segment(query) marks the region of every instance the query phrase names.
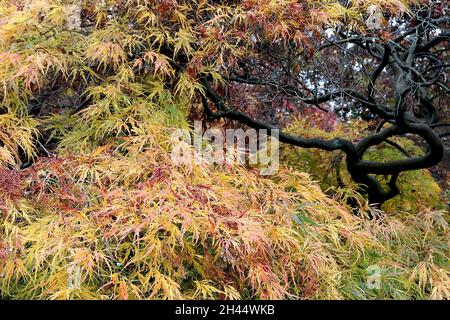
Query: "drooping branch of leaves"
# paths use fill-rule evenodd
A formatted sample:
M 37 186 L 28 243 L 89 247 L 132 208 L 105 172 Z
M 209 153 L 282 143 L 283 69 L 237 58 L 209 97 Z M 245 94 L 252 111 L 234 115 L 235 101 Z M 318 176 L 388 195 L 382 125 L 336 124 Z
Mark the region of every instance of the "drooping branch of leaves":
M 10 102 L 0 111 L 17 114 L 17 119 L 32 116 L 39 118 L 52 114 L 51 137 L 56 137 L 55 144 L 70 131 L 77 131 L 76 141 L 98 140 L 131 134 L 129 118 L 121 112 L 141 103 L 160 105 L 163 101 L 170 105 L 195 100 L 206 92 L 203 104 L 209 119 L 227 118 L 255 128 L 283 128 L 277 119 L 265 116 L 284 101 L 299 109 L 319 109 L 328 114 L 335 113 L 345 121 L 355 118 L 382 123 L 376 131 L 357 142 L 348 137 L 331 139 L 308 138 L 282 132 L 281 141 L 295 146 L 330 151 L 340 150 L 346 154 L 348 170 L 356 182 L 363 185 L 372 203 L 382 203 L 397 193 L 395 183 L 399 172 L 429 167 L 440 160 L 449 119 L 441 118 L 449 90 L 447 85 L 449 20 L 442 12 L 436 14 L 433 5 L 410 9 L 417 14 L 413 18 L 405 14 L 406 7 L 397 1 L 384 0 L 387 26 L 375 31 L 367 31 L 361 18 L 370 6 L 380 5 L 380 1 L 349 2 L 342 4 L 289 0 L 287 4 L 269 1 L 178 1 L 167 0 L 154 2 L 128 1 L 112 7 L 92 1 L 83 2 L 82 10 L 75 10 L 79 26 L 74 27 L 67 23 L 66 8 L 59 3 L 51 10 L 43 3 L 20 9 L 21 23 L 8 23 L 0 35 L 4 47 L 2 76 L 7 80 L 1 98 Z M 384 143 L 390 144 L 404 155 L 406 159 L 385 163 L 368 162 L 364 157 L 369 149 Z M 392 138 L 401 135 L 415 135 L 424 139 L 429 149 L 423 157 L 412 157 Z M 246 90 L 259 91 L 255 96 L 266 109 L 247 113 Z M 374 175 L 392 176 L 387 192 Z M 22 143 L 28 158 L 32 155 L 34 137 L 29 134 L 28 144 Z M 53 149 L 42 140 L 42 153 L 47 156 Z M 88 130 L 80 125 L 83 121 L 99 128 Z M 4 22 L 10 20 L 8 8 Z M 12 153 L 19 148 L 14 145 L 10 148 Z M 16 164 L 10 156 L 9 164 Z
M 315 56 L 309 64 L 317 69 L 306 77 L 289 69 L 301 60 L 306 66 L 310 57 L 296 53 L 291 53 L 289 49 L 271 48 L 270 44 L 261 47 L 259 58 L 268 60 L 271 72 L 260 68 L 240 68 L 229 71 L 226 78 L 229 84 L 259 87 L 292 100 L 299 106 L 315 106 L 327 111 L 324 105 L 339 105 L 344 98 L 353 102 L 353 114 L 357 107 L 366 109 L 371 118 L 382 123 L 377 130 L 359 141 L 338 138 L 330 140 L 294 136 L 280 130 L 280 142 L 304 148 L 316 148 L 327 151 L 340 150 L 346 154 L 346 166 L 353 180 L 362 186 L 362 191 L 367 194 L 370 203 L 380 205 L 399 194 L 397 180 L 401 172 L 429 168 L 439 163 L 444 155 L 444 139 L 449 133 L 437 133 L 437 128 L 446 128 L 447 124 L 439 122 L 442 105 L 435 103 L 437 97 L 447 99 L 449 89 L 447 85 L 449 29 L 449 18 L 433 17 L 432 6 L 425 10 L 418 10 L 414 19 L 408 18 L 401 22 L 402 27 L 394 28 L 389 36 L 378 33 L 369 36 L 352 32 L 339 32 L 325 43 L 318 44 Z M 240 110 L 239 105 L 232 105 L 233 97 L 220 94 L 207 76 L 200 80 L 205 92 L 203 104 L 208 120 L 212 121 L 221 118 L 233 120 L 256 129 L 282 129 L 277 126 L 263 121 Z M 385 162 L 366 161 L 365 156 L 368 150 L 384 143 L 390 144 L 404 155 L 404 159 Z M 427 150 L 424 155 L 411 157 L 401 146 L 390 140 L 394 136 L 418 136 L 426 142 Z M 325 75 L 322 86 L 315 85 L 305 91 L 305 83 L 312 82 L 312 78 L 329 73 L 334 80 L 328 82 Z M 362 63 L 357 69 L 352 64 L 333 61 L 339 52 L 354 58 L 354 63 Z M 344 72 L 367 79 L 365 87 L 358 83 L 348 83 Z M 385 187 L 377 176 L 391 177 Z M 328 69 L 322 61 L 327 60 L 338 72 Z M 251 59 L 242 63 L 252 67 L 258 65 Z M 375 65 L 370 73 L 370 65 Z

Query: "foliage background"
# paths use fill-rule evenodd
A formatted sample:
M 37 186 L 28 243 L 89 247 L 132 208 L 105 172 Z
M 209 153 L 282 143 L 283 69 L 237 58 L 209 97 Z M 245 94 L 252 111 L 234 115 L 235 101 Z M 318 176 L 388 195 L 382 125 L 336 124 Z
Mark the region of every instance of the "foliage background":
M 349 16 L 353 28 L 363 28 L 363 12 L 374 3 L 394 11 L 407 9 L 402 1 L 355 1 L 353 6 L 345 8 L 336 1 L 307 1 L 298 9 L 296 1 L 244 1 L 236 5 L 219 5 L 205 1 L 81 1 L 0 1 L 0 187 L 0 297 L 4 299 L 211 299 L 215 298 L 236 299 L 446 299 L 450 298 L 448 213 L 441 204 L 440 191 L 427 172 L 413 172 L 402 177 L 403 197 L 386 204 L 384 213 L 369 207 L 350 185 L 340 189 L 334 168 L 340 164 L 335 155 L 312 151 L 284 150 L 284 168 L 273 178 L 260 177 L 255 170 L 237 166 L 222 168 L 201 164 L 177 168 L 170 162 L 170 128 L 189 128 L 189 112 L 198 102 L 202 88 L 196 80 L 199 75 L 209 74 L 218 83 L 223 81 L 217 71 L 245 55 L 253 54 L 251 36 L 263 27 L 271 32 L 259 36 L 275 41 L 306 41 L 302 33 L 326 24 L 339 25 L 343 16 Z M 374 265 L 382 269 L 382 289 L 367 289 L 367 268 Z M 309 127 L 304 122 L 297 126 L 307 134 L 334 135 L 321 129 Z M 373 153 L 373 157 L 397 157 L 394 151 L 387 147 Z M 177 58 L 190 60 L 187 70 L 176 70 Z M 359 201 L 358 209 L 350 208 L 346 201 L 350 197 Z M 399 141 L 414 152 L 420 152 L 407 141 Z M 78 19 L 80 11 L 89 18 L 86 22 Z M 356 135 L 360 128 L 356 125 L 348 134 Z M 166 47 L 173 48 L 174 56 L 167 56 Z

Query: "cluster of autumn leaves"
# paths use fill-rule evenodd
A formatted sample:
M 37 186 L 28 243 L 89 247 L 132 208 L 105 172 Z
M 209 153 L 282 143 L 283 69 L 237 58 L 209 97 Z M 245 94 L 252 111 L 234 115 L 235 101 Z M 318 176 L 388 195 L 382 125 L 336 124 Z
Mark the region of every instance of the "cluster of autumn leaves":
M 199 76 L 209 75 L 216 83 L 224 82 L 222 76 L 243 57 L 258 56 L 258 46 L 266 42 L 296 42 L 300 51 L 308 47 L 306 35 L 324 25 L 337 26 L 345 19 L 356 28 L 365 28 L 364 13 L 373 4 L 393 10 L 405 10 L 405 3 L 396 0 L 354 1 L 346 8 L 338 1 L 217 1 L 135 0 L 73 1 L 39 0 L 35 1 L 0 1 L 0 277 L 0 298 L 103 299 L 151 298 L 155 299 L 246 298 L 269 299 L 307 298 L 449 298 L 448 247 L 448 227 L 444 212 L 423 208 L 418 212 L 402 212 L 390 217 L 379 211 L 380 220 L 374 221 L 368 218 L 370 210 L 361 197 L 360 209 L 352 211 L 342 198 L 333 199 L 326 195 L 308 174 L 291 169 L 283 169 L 271 179 L 260 177 L 256 171 L 238 166 L 223 168 L 200 164 L 178 167 L 170 161 L 171 142 L 169 138 L 170 128 L 189 128 L 188 114 L 199 101 L 203 88 L 197 81 Z M 365 272 L 372 264 L 384 269 L 387 281 L 381 290 L 367 290 Z M 38 116 L 51 107 L 54 112 L 44 117 Z M 73 103 L 69 106 L 57 104 L 64 99 Z

